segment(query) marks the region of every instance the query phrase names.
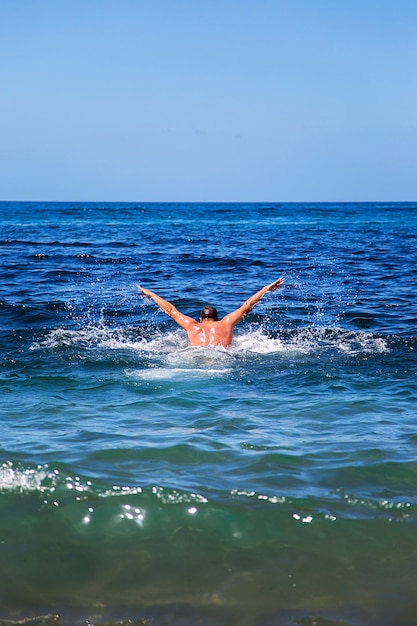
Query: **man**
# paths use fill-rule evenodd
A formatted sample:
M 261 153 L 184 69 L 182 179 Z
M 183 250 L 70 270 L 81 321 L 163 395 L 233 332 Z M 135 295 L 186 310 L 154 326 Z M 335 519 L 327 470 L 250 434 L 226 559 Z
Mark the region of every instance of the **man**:
M 255 306 L 267 292 L 273 292 L 284 283 L 284 278 L 279 278 L 272 283 L 264 287 L 244 302 L 242 306 L 218 320 L 217 310 L 213 307 L 209 306 L 205 306 L 201 312 L 200 322 L 183 314 L 171 303 L 149 290 L 137 285 L 140 292 L 145 296 L 154 300 L 157 305 L 181 327 L 187 332 L 189 341 L 191 346 L 210 346 L 227 348 L 232 344 L 234 326 L 240 322 L 246 314 L 252 310 Z

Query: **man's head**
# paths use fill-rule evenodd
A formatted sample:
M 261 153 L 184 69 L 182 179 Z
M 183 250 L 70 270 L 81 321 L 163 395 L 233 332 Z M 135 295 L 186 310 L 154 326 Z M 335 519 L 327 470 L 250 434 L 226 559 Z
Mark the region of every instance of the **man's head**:
M 206 320 L 218 321 L 218 315 L 217 311 L 214 307 L 210 306 L 205 306 L 201 311 L 201 321 Z

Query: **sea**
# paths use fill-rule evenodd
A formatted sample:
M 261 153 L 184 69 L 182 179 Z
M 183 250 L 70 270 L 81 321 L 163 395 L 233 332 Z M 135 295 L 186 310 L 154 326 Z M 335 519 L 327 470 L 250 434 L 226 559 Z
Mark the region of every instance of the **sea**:
M 417 615 L 417 203 L 158 203 L 0 202 L 0 624 L 91 626 L 109 624 L 165 626 L 416 626 Z M 239 307 L 249 296 L 281 276 L 286 280 L 282 288 L 267 294 L 237 327 L 231 348 L 189 348 L 186 333 L 137 290 L 138 283 L 173 303 L 182 313 L 197 319 L 204 304 L 215 305 L 221 317 Z

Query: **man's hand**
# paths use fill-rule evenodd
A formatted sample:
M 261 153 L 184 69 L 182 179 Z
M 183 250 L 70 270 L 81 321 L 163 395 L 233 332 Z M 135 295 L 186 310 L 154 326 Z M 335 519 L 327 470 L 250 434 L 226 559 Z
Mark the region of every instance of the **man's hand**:
M 141 295 L 147 296 L 145 297 L 151 298 L 152 296 L 150 291 L 144 288 L 139 285 L 137 285 L 138 290 L 143 294 Z
M 278 279 L 266 287 L 267 291 L 272 292 L 274 291 L 284 283 L 284 279 L 282 278 L 280 278 Z

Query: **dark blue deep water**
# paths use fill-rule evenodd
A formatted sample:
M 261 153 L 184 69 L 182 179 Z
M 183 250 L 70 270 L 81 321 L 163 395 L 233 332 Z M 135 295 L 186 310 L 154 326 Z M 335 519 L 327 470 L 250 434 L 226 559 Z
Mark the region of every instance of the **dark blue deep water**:
M 0 203 L 0 414 L 0 620 L 56 613 L 61 624 L 127 623 L 178 626 L 290 626 L 295 625 L 401 626 L 417 624 L 417 204 L 162 204 L 4 203 Z M 185 332 L 136 291 L 136 282 L 158 293 L 194 318 L 205 303 L 215 305 L 222 316 L 241 305 L 248 296 L 283 274 L 286 287 L 266 296 L 238 327 L 230 350 L 188 348 Z

